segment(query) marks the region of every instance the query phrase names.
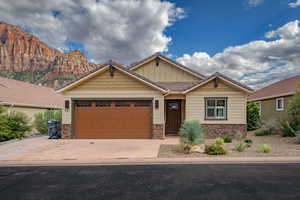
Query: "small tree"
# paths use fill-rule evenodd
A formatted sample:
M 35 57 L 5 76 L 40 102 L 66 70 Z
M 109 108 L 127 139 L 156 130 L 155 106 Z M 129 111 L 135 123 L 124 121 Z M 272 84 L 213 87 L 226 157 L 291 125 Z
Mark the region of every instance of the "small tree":
M 249 131 L 254 130 L 258 128 L 259 128 L 260 116 L 259 111 L 260 113 L 259 108 L 257 104 L 253 102 L 247 104 L 247 130 Z
M 293 97 L 289 102 L 287 112 L 288 110 L 288 121 L 286 121 L 282 122 L 281 127 L 282 133 L 283 131 L 283 136 L 295 136 L 295 133 L 300 130 L 300 83 L 294 96 Z
M 51 110 L 43 112 L 39 113 L 37 113 L 33 116 L 35 117 L 34 122 L 34 126 L 39 133 L 43 134 L 47 134 L 48 132 L 48 126 L 47 124 L 49 120 L 57 120 L 61 121 L 62 117 L 62 113 L 61 110 Z
M 182 145 L 184 150 L 186 153 L 190 153 L 191 150 L 193 146 L 204 143 L 204 132 L 202 128 L 202 127 L 198 121 L 199 120 L 186 120 L 182 125 L 182 126 L 180 129 L 180 141 Z

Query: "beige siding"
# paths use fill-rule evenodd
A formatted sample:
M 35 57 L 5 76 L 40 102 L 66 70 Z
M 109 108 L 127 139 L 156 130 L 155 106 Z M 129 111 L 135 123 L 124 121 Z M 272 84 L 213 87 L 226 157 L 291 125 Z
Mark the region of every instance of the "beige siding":
M 153 108 L 153 124 L 164 124 L 164 108 L 163 95 L 157 90 L 145 85 L 145 84 L 127 75 L 122 72 L 116 70 L 113 77 L 111 77 L 109 71 L 105 71 L 105 72 L 93 78 L 70 90 L 63 93 L 65 100 L 70 100 L 73 98 L 129 98 L 150 98 L 155 100 L 159 100 L 160 104 L 158 109 Z M 68 111 L 63 110 L 63 124 L 71 124 L 71 118 L 72 114 L 71 109 Z
M 208 83 L 199 88 L 192 91 L 186 95 L 186 119 L 195 119 L 199 120 L 203 124 L 246 124 L 246 99 L 247 95 L 244 93 L 227 85 L 223 82 L 220 81 L 218 88 L 214 88 L 213 82 Z M 205 120 L 205 105 L 204 98 L 207 97 L 228 97 L 228 120 Z
M 47 111 L 47 109 L 45 108 L 38 108 L 28 107 L 12 106 L 14 107 L 10 106 L 7 106 L 7 108 L 8 108 L 15 111 L 24 113 L 25 114 L 30 118 L 31 118 L 31 121 L 35 120 L 34 119 L 34 115 L 37 113 Z
M 196 81 L 201 79 L 185 71 L 162 60 L 160 60 L 159 65 L 160 66 L 156 66 L 156 62 L 157 61 L 153 60 L 141 66 L 136 69 L 132 70 L 146 77 L 151 80 L 158 82 L 187 82 Z

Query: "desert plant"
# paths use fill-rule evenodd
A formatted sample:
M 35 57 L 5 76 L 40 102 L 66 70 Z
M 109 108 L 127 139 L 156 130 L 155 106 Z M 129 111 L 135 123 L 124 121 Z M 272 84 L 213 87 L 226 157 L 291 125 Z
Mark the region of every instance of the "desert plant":
M 238 152 L 242 152 L 245 151 L 246 147 L 247 147 L 246 144 L 241 143 L 237 143 L 239 144 L 236 144 L 234 150 Z
M 263 130 L 264 130 L 266 135 L 275 133 L 275 132 L 278 128 L 277 122 L 274 120 L 269 120 L 264 123 L 263 124 L 261 128 Z
M 295 94 L 288 104 L 288 110 L 287 108 L 288 114 L 288 120 L 281 122 L 281 124 L 280 128 L 282 132 L 282 136 L 287 137 L 292 137 L 296 136 L 296 132 L 300 130 L 300 84 Z
M 259 111 L 259 107 L 256 103 L 252 102 L 247 104 L 247 130 L 249 131 L 254 130 L 258 128 L 259 128 L 260 116 Z
M 289 121 L 287 119 L 286 121 L 282 121 L 280 124 L 280 126 L 281 132 L 283 137 L 293 137 L 295 136 L 295 132 L 296 132 L 291 126 Z
M 3 141 L 19 138 L 20 139 L 24 137 L 26 132 L 30 131 L 31 129 L 30 120 L 24 113 L 18 112 L 12 110 L 8 110 L 6 109 L 5 111 L 1 110 L 0 121 L 0 142 Z
M 267 132 L 266 131 L 262 129 L 259 129 L 254 132 L 255 136 L 263 136 L 267 135 Z
M 185 153 L 190 153 L 191 150 L 193 146 L 204 143 L 204 132 L 201 125 L 200 124 L 197 120 L 185 120 L 180 129 L 180 142 L 183 148 Z
M 272 147 L 271 146 L 266 144 L 262 144 L 260 147 L 259 152 L 264 153 L 270 153 L 272 151 Z
M 295 133 L 296 137 L 296 142 L 300 144 L 300 131 L 298 131 Z
M 224 139 L 219 137 L 219 138 L 216 139 L 215 142 L 217 145 L 221 145 L 224 144 Z
M 250 139 L 245 139 L 244 142 L 245 143 L 247 147 L 251 147 L 253 143 L 254 142 Z
M 223 137 L 224 143 L 231 143 L 232 142 L 232 138 L 228 136 L 224 136 L 226 137 Z
M 61 110 L 48 110 L 48 111 L 37 113 L 34 116 L 34 121 L 33 123 L 36 130 L 41 134 L 47 134 L 48 132 L 47 122 L 50 120 L 57 120 L 61 121 L 62 117 L 62 113 Z
M 210 145 L 205 145 L 205 153 L 209 155 L 225 155 L 227 153 L 225 149 L 224 149 L 222 145 L 214 144 Z

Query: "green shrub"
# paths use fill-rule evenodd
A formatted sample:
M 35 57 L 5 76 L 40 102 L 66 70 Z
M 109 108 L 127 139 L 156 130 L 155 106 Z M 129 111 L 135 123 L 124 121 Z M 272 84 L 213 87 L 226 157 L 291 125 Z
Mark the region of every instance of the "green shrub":
M 224 142 L 227 143 L 231 143 L 232 142 L 232 138 L 228 136 L 224 136 L 226 137 L 223 137 Z
M 62 117 L 62 113 L 61 110 L 48 110 L 48 111 L 37 113 L 34 116 L 34 121 L 33 123 L 36 130 L 41 134 L 47 134 L 48 132 L 47 122 L 50 120 L 57 120 L 61 121 Z
M 284 121 L 281 121 L 280 124 L 280 129 L 283 137 L 293 137 L 295 135 L 294 131 L 291 127 L 288 120 Z
M 264 130 L 267 135 L 270 134 L 271 134 L 275 133 L 278 128 L 277 122 L 273 120 L 269 120 L 263 124 L 261 128 L 263 130 Z
M 272 151 L 272 147 L 266 144 L 262 144 L 260 147 L 259 152 L 264 153 L 270 153 Z
M 201 125 L 200 124 L 197 120 L 186 120 L 182 125 L 180 129 L 180 142 L 183 148 L 186 153 L 190 153 L 191 149 L 194 145 L 203 144 L 204 142 L 204 132 Z
M 246 144 L 246 148 L 247 146 L 248 148 L 252 146 L 253 142 L 251 139 L 245 139 L 244 142 Z
M 205 153 L 209 155 L 225 155 L 227 153 L 225 149 L 221 146 L 223 145 L 214 144 L 212 145 L 205 145 Z
M 219 137 L 219 138 L 216 139 L 215 142 L 217 145 L 221 145 L 224 144 L 224 139 Z
M 20 112 L 16 112 L 12 110 L 3 110 L 3 108 L 1 108 L 0 121 L 0 142 L 18 138 L 20 139 L 24 137 L 26 132 L 30 131 L 31 129 L 30 120 L 25 114 Z
M 298 131 L 295 133 L 296 137 L 296 142 L 300 144 L 300 131 Z
M 263 136 L 267 135 L 267 132 L 265 130 L 261 129 L 260 129 L 258 130 L 257 130 L 254 132 L 255 136 Z
M 295 94 L 291 100 L 289 101 L 287 110 L 288 112 L 288 120 L 286 121 L 281 122 L 281 126 L 280 127 L 282 134 L 282 136 L 287 137 L 292 137 L 296 136 L 296 132 L 300 130 L 300 84 Z
M 244 145 L 246 144 L 240 143 L 235 145 L 235 149 L 234 150 L 238 152 L 243 152 L 246 148 L 248 146 Z
M 260 116 L 259 111 L 259 107 L 256 103 L 252 102 L 247 104 L 247 130 L 249 131 L 254 130 L 258 128 L 259 128 Z

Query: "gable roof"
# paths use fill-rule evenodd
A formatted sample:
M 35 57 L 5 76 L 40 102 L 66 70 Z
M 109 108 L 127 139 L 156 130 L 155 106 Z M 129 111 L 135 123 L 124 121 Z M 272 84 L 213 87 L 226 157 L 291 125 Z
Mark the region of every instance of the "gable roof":
M 63 104 L 64 100 L 62 95 L 58 94 L 51 88 L 36 85 L 21 81 L 0 77 L 0 104 L 11 105 L 15 105 L 31 107 L 35 107 L 56 108 L 63 108 Z
M 295 94 L 298 84 L 300 84 L 300 75 L 296 76 L 294 76 L 284 80 L 280 81 L 279 81 L 257 91 L 253 94 L 248 97 L 248 101 L 256 101 L 261 100 L 278 97 L 291 95 Z
M 253 93 L 254 91 L 253 89 L 240 83 L 240 82 L 234 80 L 223 74 L 219 72 L 217 72 L 215 73 L 206 79 L 204 80 L 202 80 L 196 83 L 191 87 L 188 89 L 184 91 L 184 95 L 185 94 L 195 89 L 196 89 L 201 86 L 217 78 L 218 78 L 230 84 L 239 89 L 248 93 Z
M 103 64 L 99 67 L 83 75 L 77 79 L 73 81 L 69 82 L 56 90 L 59 93 L 63 92 L 76 86 L 82 82 L 91 78 L 92 78 L 101 72 L 105 70 L 110 67 L 113 67 L 118 70 L 121 71 L 137 80 L 142 82 L 147 85 L 160 91 L 164 93 L 167 93 L 168 89 L 163 86 L 158 84 L 155 82 L 148 79 L 143 76 L 136 73 L 124 67 L 123 65 L 113 61 L 109 61 L 109 62 Z
M 140 67 L 144 64 L 149 62 L 157 58 L 158 57 L 166 62 L 172 64 L 170 65 L 174 66 L 195 76 L 202 79 L 206 79 L 206 76 L 181 64 L 169 58 L 158 52 L 140 61 L 133 63 L 129 66 L 129 69 L 132 70 L 136 69 Z
M 168 89 L 169 91 L 174 92 L 179 92 L 179 93 L 184 91 L 195 85 L 195 82 L 158 82 L 156 83 L 163 87 Z

